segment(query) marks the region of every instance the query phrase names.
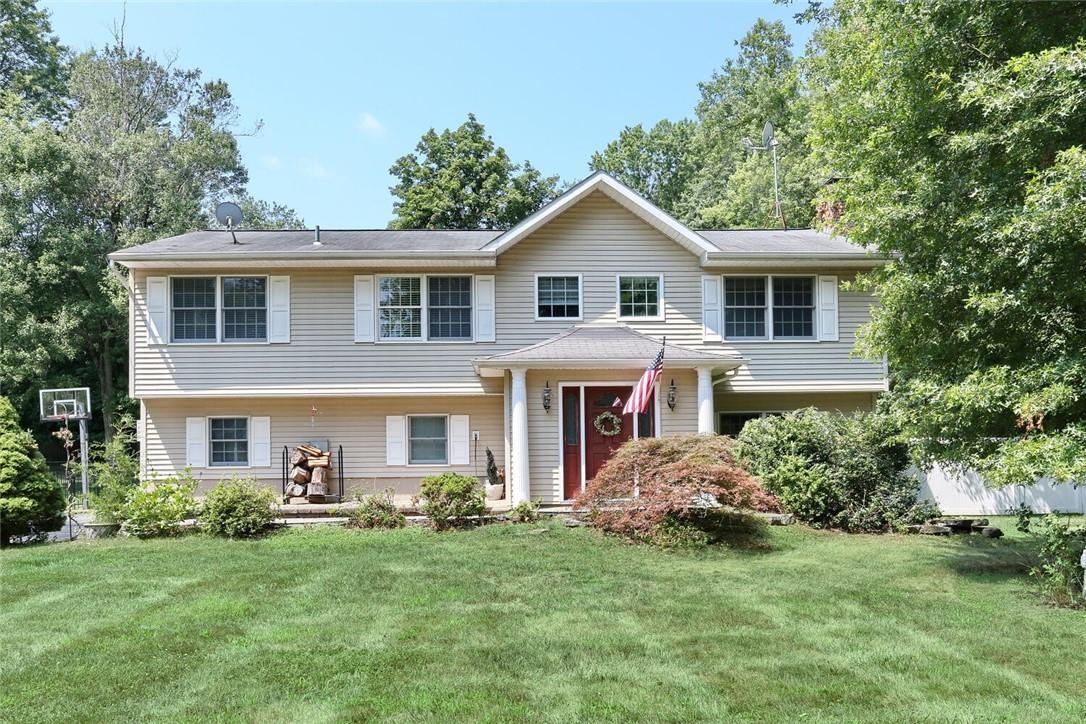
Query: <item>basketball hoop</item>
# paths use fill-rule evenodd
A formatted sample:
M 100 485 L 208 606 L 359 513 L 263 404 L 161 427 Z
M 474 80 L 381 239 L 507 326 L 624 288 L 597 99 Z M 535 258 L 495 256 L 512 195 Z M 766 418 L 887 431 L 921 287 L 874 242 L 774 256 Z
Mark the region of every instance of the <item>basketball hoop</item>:
M 44 422 L 61 422 L 66 430 L 70 420 L 75 420 L 79 423 L 82 488 L 84 502 L 89 496 L 88 459 L 88 437 L 87 422 L 91 417 L 91 403 L 90 390 L 87 386 L 79 388 L 65 388 L 43 389 L 39 391 L 40 419 Z

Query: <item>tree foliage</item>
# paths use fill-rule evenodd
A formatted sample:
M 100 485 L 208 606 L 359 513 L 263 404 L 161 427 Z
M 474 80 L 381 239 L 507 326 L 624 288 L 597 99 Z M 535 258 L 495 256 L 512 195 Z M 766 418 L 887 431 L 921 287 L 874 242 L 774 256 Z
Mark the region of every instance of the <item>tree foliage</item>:
M 64 523 L 65 494 L 59 482 L 49 471 L 47 465 L 30 433 L 21 428 L 18 416 L 10 401 L 0 396 L 0 543 L 7 546 L 13 538 L 41 534 L 59 529 Z
M 5 292 L 0 318 L 5 333 L 0 352 L 0 384 L 28 420 L 32 417 L 37 389 L 44 386 L 82 386 L 90 383 L 107 437 L 116 411 L 129 407 L 125 391 L 127 355 L 127 294 L 124 281 L 107 271 L 107 255 L 114 250 L 207 226 L 212 199 L 241 196 L 248 177 L 237 146 L 238 113 L 225 81 L 203 79 L 199 70 L 181 68 L 128 47 L 120 36 L 108 47 L 84 51 L 62 64 L 45 15 L 17 1 L 2 6 L 20 8 L 22 21 L 0 25 L 0 47 L 21 47 L 17 58 L 0 60 L 0 72 L 15 78 L 36 78 L 30 90 L 20 91 L 29 102 L 5 102 L 0 113 L 0 284 Z M 291 210 L 245 197 L 254 221 L 266 226 L 300 224 Z M 52 108 L 64 109 L 50 118 Z
M 0 0 L 0 105 L 9 106 L 23 105 L 35 113 L 51 118 L 60 113 L 62 92 L 66 71 L 64 64 L 65 50 L 53 33 L 47 12 L 37 8 L 34 0 Z
M 817 86 L 812 138 L 845 179 L 833 189 L 846 209 L 839 225 L 853 240 L 899 256 L 896 262 L 867 281 L 878 287 L 882 303 L 861 341 L 867 354 L 887 356 L 895 379 L 895 409 L 926 460 L 938 459 L 976 466 L 994 483 L 1029 483 L 1040 476 L 1086 481 L 1086 228 L 1086 150 L 1086 7 L 1081 4 L 994 2 L 963 4 L 947 0 L 919 4 L 845 0 L 824 11 L 810 67 Z
M 739 42 L 736 58 L 726 60 L 710 79 L 698 85 L 701 98 L 695 110 L 697 121 L 661 121 L 646 133 L 640 125 L 627 128 L 601 152 L 594 154 L 589 164 L 593 169 L 608 171 L 670 213 L 695 227 L 779 227 L 780 221 L 775 210 L 772 155 L 767 151 L 748 151 L 743 144 L 745 138 L 760 146 L 763 126 L 768 119 L 776 128 L 782 210 L 789 227 L 805 227 L 811 222 L 820 166 L 807 143 L 809 101 L 792 48 L 792 39 L 781 22 L 758 20 Z
M 389 189 L 395 198 L 393 209 L 395 217 L 388 226 L 395 229 L 427 228 L 468 229 L 509 228 L 557 196 L 559 191 L 558 176 L 544 176 L 528 162 L 514 164 L 502 147 L 496 145 L 473 113 L 468 119 L 455 130 L 447 129 L 439 133 L 432 128 L 423 135 L 414 152 L 399 158 L 389 171 L 399 182 Z

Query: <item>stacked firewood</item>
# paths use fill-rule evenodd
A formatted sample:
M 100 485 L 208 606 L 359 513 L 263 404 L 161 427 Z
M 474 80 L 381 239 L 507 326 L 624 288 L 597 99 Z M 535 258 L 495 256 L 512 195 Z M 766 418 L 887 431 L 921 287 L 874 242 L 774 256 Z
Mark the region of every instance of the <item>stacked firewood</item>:
M 296 447 L 289 458 L 291 467 L 286 493 L 291 502 L 304 502 L 300 498 L 312 503 L 324 502 L 328 492 L 329 472 L 331 468 L 331 453 L 305 443 Z

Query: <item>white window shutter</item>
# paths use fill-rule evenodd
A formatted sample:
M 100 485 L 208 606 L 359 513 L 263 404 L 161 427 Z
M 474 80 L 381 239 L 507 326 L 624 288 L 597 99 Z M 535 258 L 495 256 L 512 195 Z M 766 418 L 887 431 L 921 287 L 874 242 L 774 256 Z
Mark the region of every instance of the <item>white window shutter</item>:
M 406 446 L 407 442 L 406 438 L 407 418 L 403 416 L 386 416 L 386 464 L 392 466 L 407 465 Z
M 722 341 L 722 305 L 721 276 L 702 276 L 702 295 L 703 341 Z
M 495 342 L 495 275 L 476 275 L 475 280 L 475 340 L 482 342 Z
M 250 417 L 249 443 L 250 447 L 250 467 L 271 467 L 270 416 Z
M 206 451 L 207 441 L 207 432 L 206 417 L 186 417 L 186 465 L 192 467 L 207 467 L 207 455 Z
M 449 415 L 449 465 L 468 465 L 470 460 L 470 424 L 468 415 Z
M 290 343 L 290 276 L 271 276 L 268 283 L 269 289 L 269 326 L 268 341 L 272 343 Z
M 838 308 L 838 281 L 837 276 L 818 276 L 819 331 L 819 339 L 823 341 L 837 341 L 839 337 Z
M 375 330 L 374 308 L 375 300 L 373 275 L 355 275 L 354 280 L 354 295 L 355 325 L 354 338 L 355 342 L 373 342 Z
M 169 339 L 168 320 L 168 277 L 148 277 L 146 281 L 147 323 L 147 332 L 148 344 L 163 344 Z

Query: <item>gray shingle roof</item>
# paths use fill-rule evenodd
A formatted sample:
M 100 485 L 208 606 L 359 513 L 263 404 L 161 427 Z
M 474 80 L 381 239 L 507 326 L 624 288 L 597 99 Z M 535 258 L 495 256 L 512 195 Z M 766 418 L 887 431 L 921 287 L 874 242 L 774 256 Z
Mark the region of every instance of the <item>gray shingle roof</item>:
M 425 254 L 487 253 L 482 249 L 503 234 L 504 230 L 327 230 L 321 229 L 319 246 L 314 245 L 314 230 L 244 230 L 235 232 L 239 243 L 234 245 L 228 231 L 204 230 L 161 239 L 115 252 L 112 257 L 118 260 L 161 257 L 214 258 L 219 255 L 310 255 L 317 256 L 359 252 Z M 696 232 L 723 254 L 757 255 L 762 254 L 794 254 L 798 255 L 841 254 L 866 256 L 865 250 L 842 237 L 811 230 L 705 230 Z
M 845 237 L 832 235 L 809 229 L 801 230 L 765 229 L 761 230 L 747 229 L 733 230 L 701 230 L 697 232 L 723 253 L 756 254 L 760 253 L 775 254 L 856 254 L 864 257 L 868 252 L 862 247 L 848 241 Z
M 661 341 L 619 324 L 605 325 L 588 325 L 576 326 L 560 334 L 538 343 L 517 350 L 488 357 L 478 361 L 485 363 L 520 363 L 586 361 L 639 361 L 646 366 L 660 351 Z M 739 362 L 743 358 L 667 344 L 665 350 L 665 365 L 670 361 L 695 362 Z
M 119 259 L 129 256 L 190 254 L 194 256 L 212 256 L 216 254 L 261 253 L 294 253 L 375 251 L 404 252 L 438 252 L 477 251 L 503 232 L 499 230 L 462 231 L 458 230 L 329 230 L 321 229 L 320 234 L 320 246 L 314 246 L 314 230 L 241 230 L 235 232 L 239 243 L 235 245 L 229 232 L 220 230 L 204 230 L 158 240 L 119 251 L 114 256 Z

